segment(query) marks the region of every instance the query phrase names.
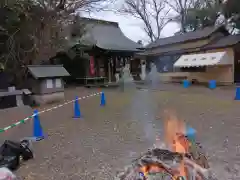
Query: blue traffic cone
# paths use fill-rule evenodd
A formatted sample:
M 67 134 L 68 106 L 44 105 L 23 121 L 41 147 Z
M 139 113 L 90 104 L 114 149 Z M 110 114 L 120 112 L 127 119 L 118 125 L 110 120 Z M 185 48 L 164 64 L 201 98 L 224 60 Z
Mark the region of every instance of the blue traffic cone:
M 184 88 L 188 88 L 190 86 L 190 82 L 187 80 L 183 80 L 183 86 Z
M 212 89 L 216 89 L 216 80 L 210 80 L 209 83 L 209 88 Z
M 39 141 L 45 138 L 44 137 L 44 136 L 41 124 L 40 122 L 38 110 L 34 110 L 33 121 L 33 137 L 37 140 L 35 141 Z
M 235 100 L 240 100 L 240 87 L 236 87 L 236 89 Z
M 80 106 L 78 100 L 80 98 L 76 97 L 74 104 L 74 118 L 81 118 Z
M 105 106 L 106 104 L 105 96 L 104 92 L 101 92 L 101 99 L 100 106 Z
M 196 130 L 195 129 L 191 127 L 187 127 L 186 131 L 186 135 L 187 137 L 191 142 L 195 142 L 196 140 Z

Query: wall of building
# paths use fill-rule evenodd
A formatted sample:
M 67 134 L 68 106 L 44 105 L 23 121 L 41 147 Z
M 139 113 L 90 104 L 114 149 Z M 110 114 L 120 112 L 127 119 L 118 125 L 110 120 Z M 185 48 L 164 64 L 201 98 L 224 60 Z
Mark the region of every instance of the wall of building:
M 61 78 L 49 79 L 42 79 L 42 80 L 30 78 L 28 80 L 28 85 L 27 87 L 32 93 L 37 94 L 50 94 L 56 92 L 63 92 L 64 90 L 64 82 Z M 50 84 L 50 88 L 49 86 Z
M 199 82 L 209 82 L 209 80 L 215 80 L 220 84 L 232 84 L 233 82 L 232 70 L 232 66 L 230 65 L 226 65 L 222 66 L 219 66 L 207 67 L 207 71 L 206 72 L 196 73 L 190 73 L 188 77 L 190 80 L 195 79 Z
M 57 78 L 53 79 L 45 79 L 41 81 L 40 86 L 40 94 L 49 94 L 57 92 L 63 92 L 64 90 L 64 86 L 63 82 L 64 83 L 62 79 L 60 78 Z
M 36 80 L 32 81 L 33 86 L 32 87 L 32 92 L 34 93 L 32 97 L 32 100 L 37 104 L 44 104 L 61 101 L 62 100 L 64 99 L 64 81 L 60 78 L 56 78 L 54 79 L 50 79 Z
M 58 102 L 64 100 L 64 92 L 55 92 L 50 94 L 34 95 L 32 97 L 33 101 L 38 105 L 48 104 L 51 103 Z
M 228 60 L 231 64 L 232 65 L 219 65 L 208 67 L 207 66 L 206 72 L 174 72 L 164 73 L 160 73 L 159 72 L 161 81 L 170 82 L 174 79 L 178 79 L 180 80 L 186 78 L 190 80 L 195 79 L 199 82 L 202 83 L 206 83 L 210 80 L 215 80 L 220 84 L 232 84 L 234 81 L 234 52 L 232 48 L 228 48 L 224 49 L 212 50 L 206 51 L 206 53 L 211 52 L 218 52 L 223 51 L 227 52 L 227 56 Z M 205 53 L 203 52 L 198 52 L 201 53 Z
M 30 75 L 25 83 L 25 87 L 31 91 L 31 92 L 35 94 L 39 94 L 41 89 L 41 80 L 37 80 L 31 76 Z

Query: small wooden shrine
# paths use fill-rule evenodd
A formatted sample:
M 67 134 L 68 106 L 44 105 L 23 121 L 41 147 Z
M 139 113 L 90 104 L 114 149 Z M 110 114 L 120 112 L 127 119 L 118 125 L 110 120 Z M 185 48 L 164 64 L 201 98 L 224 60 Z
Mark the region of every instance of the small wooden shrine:
M 69 76 L 69 74 L 66 70 L 62 65 L 29 65 L 28 68 L 29 74 L 28 78 L 28 82 L 29 88 L 33 94 L 32 98 L 35 103 L 38 104 L 45 104 L 65 99 L 64 98 L 64 82 L 62 78 L 66 76 Z
M 118 81 L 119 79 L 121 69 L 126 63 L 130 63 L 130 61 L 133 57 L 134 53 L 140 51 L 140 45 L 127 38 L 123 33 L 119 27 L 118 23 L 94 19 L 85 18 L 81 18 L 85 25 L 86 33 L 80 38 L 74 37 L 73 41 L 75 43 L 71 49 L 71 51 L 78 49 L 84 53 L 88 54 L 89 58 L 82 62 L 84 65 L 85 73 L 80 77 L 76 78 L 83 81 L 81 82 L 88 86 L 90 85 L 100 83 L 110 83 Z M 74 54 L 75 58 L 78 54 Z M 69 53 L 73 55 L 73 52 Z

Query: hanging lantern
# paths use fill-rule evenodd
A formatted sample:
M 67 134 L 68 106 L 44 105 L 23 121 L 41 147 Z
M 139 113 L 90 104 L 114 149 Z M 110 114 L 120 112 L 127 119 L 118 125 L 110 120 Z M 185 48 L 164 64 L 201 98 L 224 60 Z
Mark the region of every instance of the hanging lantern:
M 93 76 L 94 76 L 95 72 L 94 63 L 94 58 L 92 55 L 90 58 L 90 75 Z

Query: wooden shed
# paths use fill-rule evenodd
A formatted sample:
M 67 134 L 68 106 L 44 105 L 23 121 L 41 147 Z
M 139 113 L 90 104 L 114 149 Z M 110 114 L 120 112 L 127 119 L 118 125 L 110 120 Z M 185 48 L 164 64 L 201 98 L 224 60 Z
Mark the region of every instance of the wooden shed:
M 239 51 L 240 43 L 240 35 L 230 35 L 224 26 L 216 26 L 212 27 L 207 27 L 192 32 L 159 39 L 147 46 L 145 52 L 138 54 L 143 56 L 141 57 L 147 61 L 147 69 L 150 69 L 151 62 L 155 62 L 158 70 L 161 81 L 166 82 L 181 82 L 186 79 L 190 81 L 194 84 L 201 84 L 205 85 L 209 83 L 209 81 L 214 80 L 220 85 L 231 85 L 235 83 L 240 83 L 240 49 Z
M 31 91 L 33 93 L 32 100 L 37 104 L 44 104 L 62 100 L 64 99 L 64 84 L 63 77 L 69 76 L 69 74 L 66 70 L 62 65 L 29 65 L 28 68 L 29 73 L 28 80 L 28 87 Z

